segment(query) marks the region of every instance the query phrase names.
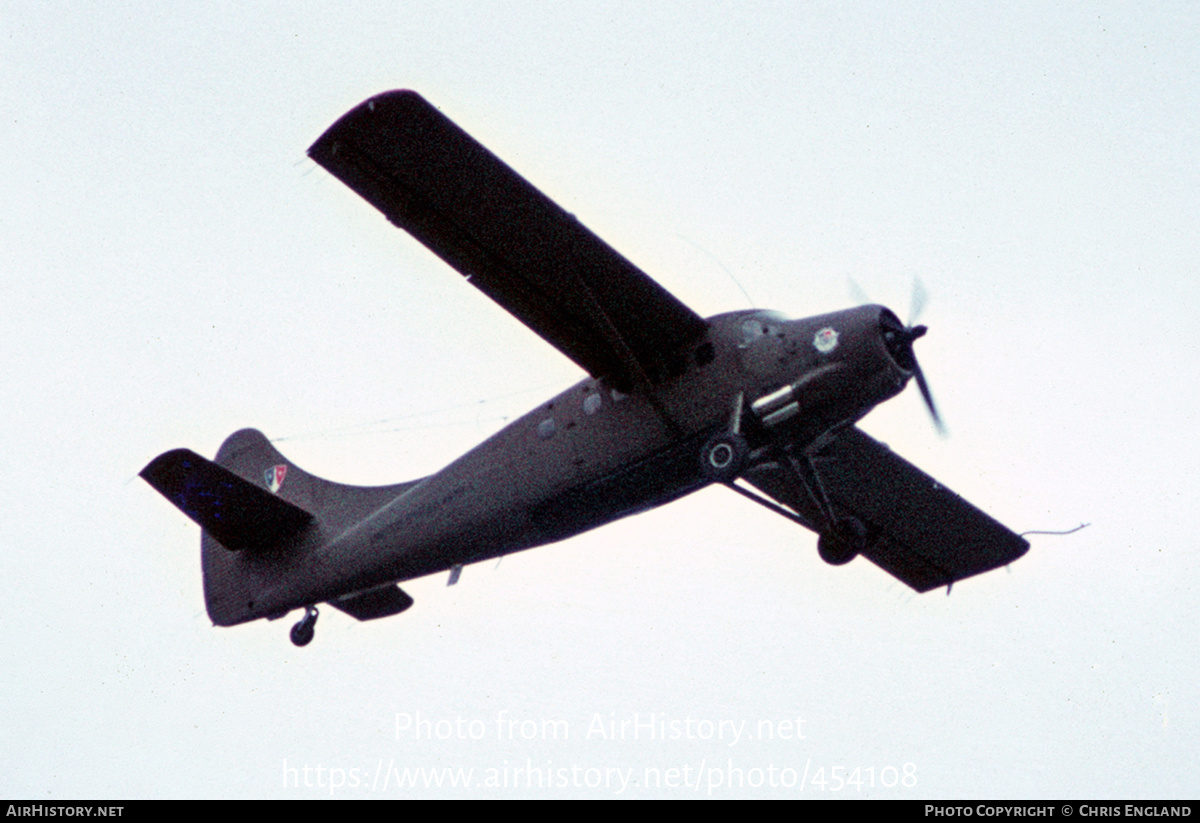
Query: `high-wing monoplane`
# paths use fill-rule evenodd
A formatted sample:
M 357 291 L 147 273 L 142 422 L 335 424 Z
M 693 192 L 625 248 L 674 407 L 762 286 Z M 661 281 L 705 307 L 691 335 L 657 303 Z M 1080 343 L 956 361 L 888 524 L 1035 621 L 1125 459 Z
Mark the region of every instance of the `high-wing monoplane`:
M 206 606 L 214 625 L 229 626 L 306 609 L 290 636 L 298 646 L 311 641 L 320 602 L 364 621 L 400 613 L 413 604 L 399 582 L 551 543 L 719 483 L 817 533 L 819 555 L 836 566 L 861 555 L 921 593 L 1009 563 L 1027 552 L 1027 542 L 876 441 L 854 424 L 914 378 L 935 423 L 941 423 L 913 348 L 926 327 L 905 325 L 888 309 L 874 304 L 793 321 L 771 311 L 745 310 L 701 318 L 412 91 L 393 91 L 371 98 L 340 118 L 308 151 L 317 162 L 588 373 L 588 377 L 530 412 L 433 475 L 384 487 L 356 487 L 322 480 L 289 463 L 258 430 L 241 430 L 226 439 L 213 462 L 185 448 L 163 453 L 142 469 L 141 476 L 202 528 L 201 552 Z

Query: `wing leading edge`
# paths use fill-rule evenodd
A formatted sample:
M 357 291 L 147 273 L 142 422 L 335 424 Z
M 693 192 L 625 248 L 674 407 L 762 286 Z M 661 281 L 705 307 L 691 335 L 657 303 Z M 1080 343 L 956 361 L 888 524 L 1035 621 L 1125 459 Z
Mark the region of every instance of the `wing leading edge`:
M 371 98 L 342 117 L 313 144 L 308 155 L 462 274 L 481 290 L 595 377 L 606 377 L 623 386 L 658 382 L 673 373 L 680 349 L 702 337 L 706 322 L 496 157 L 413 91 L 393 91 Z
M 1027 553 L 1028 542 L 854 426 L 843 432 L 816 460 L 825 492 L 838 515 L 852 514 L 866 525 L 873 542 L 863 554 L 878 566 L 921 593 L 1010 563 Z M 745 479 L 761 491 L 800 514 L 810 522 L 820 522 L 820 515 L 803 486 L 786 470 L 763 467 L 748 473 Z

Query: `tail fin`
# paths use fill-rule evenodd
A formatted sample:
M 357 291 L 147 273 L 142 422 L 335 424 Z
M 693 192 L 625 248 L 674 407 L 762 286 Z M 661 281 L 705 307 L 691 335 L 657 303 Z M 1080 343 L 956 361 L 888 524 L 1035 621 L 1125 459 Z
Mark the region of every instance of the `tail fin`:
M 358 487 L 327 481 L 307 473 L 285 459 L 258 430 L 242 429 L 225 440 L 213 462 L 183 448 L 155 457 L 141 472 L 142 477 L 203 529 L 201 546 L 206 608 L 215 625 L 228 626 L 258 618 L 279 616 L 278 607 L 272 612 L 255 605 L 265 591 L 278 585 L 290 575 L 304 573 L 304 560 L 312 551 L 421 481 L 376 487 Z M 309 605 L 299 602 L 286 608 Z

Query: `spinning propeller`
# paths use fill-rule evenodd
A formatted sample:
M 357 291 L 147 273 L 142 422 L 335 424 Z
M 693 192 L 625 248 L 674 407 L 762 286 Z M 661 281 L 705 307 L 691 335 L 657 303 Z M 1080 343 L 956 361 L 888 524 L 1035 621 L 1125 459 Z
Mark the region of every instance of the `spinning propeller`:
M 928 295 L 920 280 L 914 278 L 908 323 L 902 325 L 896 315 L 889 311 L 885 312 L 881 319 L 881 330 L 889 353 L 901 367 L 912 373 L 916 380 L 921 395 L 939 434 L 945 436 L 947 431 L 938 411 L 927 380 L 915 356 L 913 345 L 914 341 L 925 335 L 929 329 L 924 325 L 915 325 L 916 320 L 924 309 Z M 851 280 L 852 290 L 858 297 L 862 290 Z

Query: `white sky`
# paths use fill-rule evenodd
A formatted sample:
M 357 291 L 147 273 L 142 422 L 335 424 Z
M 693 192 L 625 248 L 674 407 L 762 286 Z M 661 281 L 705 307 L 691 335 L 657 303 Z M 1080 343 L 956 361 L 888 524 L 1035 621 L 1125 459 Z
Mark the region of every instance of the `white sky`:
M 349 3 L 299 11 L 211 4 L 15 2 L 0 11 L 0 260 L 0 344 L 5 406 L 0 462 L 0 795 L 33 797 L 706 796 L 717 778 L 746 781 L 713 796 L 828 797 L 839 779 L 850 797 L 1194 797 L 1198 791 L 1197 528 L 1200 157 L 1200 9 L 1193 2 L 1020 4 L 970 9 L 959 3 L 620 4 Z M 943 592 L 917 596 L 863 560 L 836 570 L 818 561 L 813 535 L 718 488 L 549 548 L 467 568 L 455 589 L 441 575 L 405 585 L 418 604 L 404 616 L 362 625 L 326 607 L 310 648 L 291 647 L 287 620 L 214 630 L 203 613 L 197 530 L 135 475 L 158 452 L 183 445 L 211 455 L 232 430 L 254 424 L 303 468 L 346 483 L 389 483 L 432 472 L 581 373 L 304 156 L 305 148 L 340 115 L 372 93 L 412 87 L 703 315 L 747 305 L 730 272 L 758 304 L 801 317 L 849 305 L 848 278 L 904 316 L 914 275 L 931 294 L 918 351 L 952 435 L 938 439 L 913 388 L 870 415 L 864 427 L 1016 531 L 1094 525 L 1073 537 L 1035 538 L 1026 559 Z M 400 788 L 375 776 L 390 769 L 471 769 L 471 788 Z M 636 718 L 712 739 L 602 739 L 591 724 Z M 566 741 L 509 739 L 500 717 L 565 723 Z M 418 739 L 395 722 L 416 715 L 483 738 Z M 530 787 L 529 766 L 549 771 L 552 788 Z

